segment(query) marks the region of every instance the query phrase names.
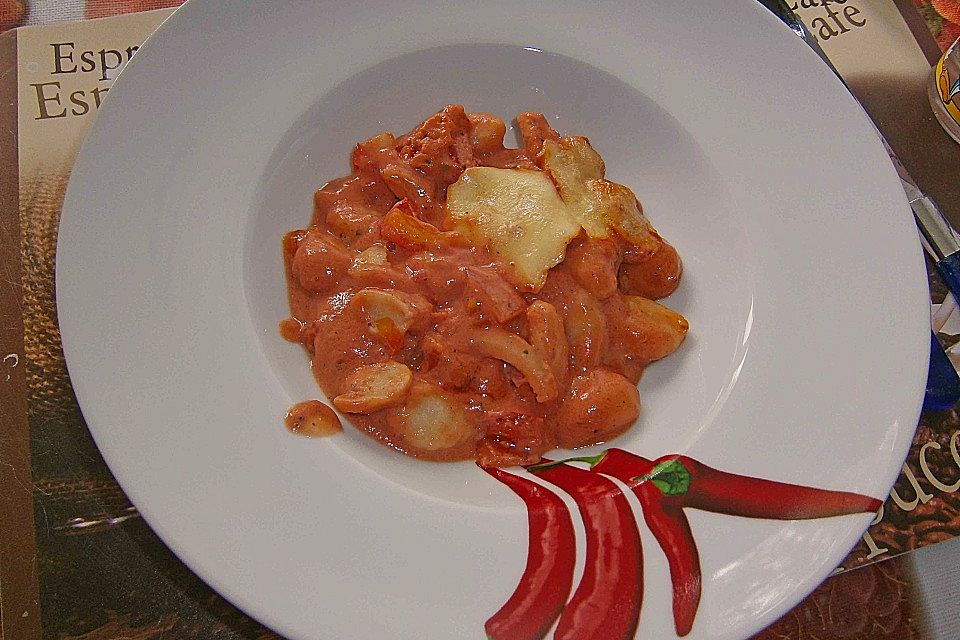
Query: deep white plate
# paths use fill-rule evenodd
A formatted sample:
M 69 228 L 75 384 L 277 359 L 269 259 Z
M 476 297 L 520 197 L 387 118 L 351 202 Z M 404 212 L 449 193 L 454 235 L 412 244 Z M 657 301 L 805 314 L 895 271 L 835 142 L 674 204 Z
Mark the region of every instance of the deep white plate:
M 562 133 L 587 135 L 605 158 L 611 177 L 633 187 L 657 228 L 677 246 L 687 266 L 681 288 L 667 302 L 690 319 L 691 333 L 677 354 L 651 368 L 641 383 L 643 416 L 617 445 L 650 457 L 681 451 L 723 470 L 884 498 L 896 477 L 916 426 L 925 378 L 929 336 L 926 279 L 915 228 L 896 176 L 864 113 L 808 47 L 753 0 L 709 4 L 676 1 L 524 3 L 250 1 L 230 4 L 192 0 L 162 26 L 123 73 L 101 111 L 76 164 L 63 208 L 56 285 L 62 335 L 74 387 L 93 435 L 119 481 L 153 528 L 192 569 L 237 605 L 289 638 L 347 639 L 483 639 L 483 623 L 513 591 L 526 557 L 526 515 L 519 499 L 471 463 L 435 465 L 404 458 L 350 429 L 331 439 L 309 440 L 286 433 L 281 419 L 292 402 L 319 396 L 301 349 L 278 338 L 277 322 L 288 314 L 279 237 L 309 222 L 313 189 L 347 172 L 350 146 L 382 130 L 404 131 L 450 101 L 509 119 L 523 110 L 543 111 Z M 743 638 L 772 622 L 817 585 L 848 552 L 872 517 L 866 514 L 802 521 L 752 520 L 690 511 L 704 567 L 703 600 L 690 638 Z M 667 564 L 650 532 L 643 528 L 646 585 L 638 638 L 673 638 Z

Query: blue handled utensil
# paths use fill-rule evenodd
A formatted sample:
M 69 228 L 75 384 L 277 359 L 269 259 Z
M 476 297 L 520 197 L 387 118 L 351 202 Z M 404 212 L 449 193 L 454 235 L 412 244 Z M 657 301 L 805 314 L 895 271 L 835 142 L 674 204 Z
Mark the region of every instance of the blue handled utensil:
M 924 240 L 924 247 L 934 262 L 942 279 L 955 298 L 960 300 L 960 244 L 951 226 L 942 214 L 934 201 L 917 187 L 896 156 L 891 153 L 891 157 L 900 176 L 901 182 L 906 193 L 918 227 Z M 955 386 L 960 387 L 960 382 L 954 382 L 950 374 L 956 372 L 934 335 L 931 347 L 931 358 L 924 409 L 943 410 L 952 407 L 958 399 L 953 396 Z M 945 370 L 946 365 L 950 367 L 950 371 Z M 956 393 L 960 397 L 960 388 Z
M 957 372 L 945 353 L 936 336 L 931 331 L 931 342 L 930 359 L 926 389 L 923 405 L 923 410 L 941 411 L 951 408 L 957 401 L 960 394 L 960 383 Z
M 960 244 L 952 227 L 942 214 L 934 201 L 923 193 L 912 180 L 900 162 L 894 156 L 893 158 L 917 224 L 925 241 L 925 248 L 933 260 L 940 274 L 951 293 L 960 301 Z

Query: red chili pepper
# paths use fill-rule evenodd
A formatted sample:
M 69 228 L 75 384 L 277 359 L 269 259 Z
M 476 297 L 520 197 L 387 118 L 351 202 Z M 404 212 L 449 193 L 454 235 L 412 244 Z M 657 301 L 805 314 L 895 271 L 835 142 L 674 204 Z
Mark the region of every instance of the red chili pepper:
M 715 469 L 686 456 L 672 455 L 658 459 L 648 477 L 667 495 L 682 496 L 683 506 L 719 513 L 744 517 L 787 520 L 820 518 L 860 513 L 874 513 L 881 507 L 882 501 L 872 497 L 850 492 L 821 489 L 745 476 Z
M 569 509 L 558 495 L 541 485 L 498 468 L 483 468 L 486 472 L 508 487 L 524 501 L 528 516 L 528 552 L 525 570 L 514 592 L 502 607 L 484 625 L 489 640 L 540 640 L 558 618 L 571 591 L 575 561 L 575 536 Z
M 773 519 L 809 519 L 856 513 L 877 511 L 882 503 L 877 499 L 849 492 L 832 491 L 749 477 L 717 470 L 686 456 L 676 455 L 663 456 L 654 462 L 626 451 L 612 448 L 597 456 L 572 459 L 590 463 L 592 471 L 610 475 L 630 485 L 643 506 L 644 518 L 668 559 L 673 587 L 673 610 L 676 631 L 681 637 L 689 633 L 698 608 L 702 585 L 702 577 L 697 548 L 688 520 L 682 509 L 688 507 L 736 516 Z
M 615 483 L 601 475 L 544 459 L 545 464 L 527 468 L 532 472 L 562 489 L 576 501 L 586 532 L 586 549 L 584 573 L 576 590 L 561 616 L 554 636 L 554 640 L 626 640 L 634 637 L 639 618 L 643 587 L 642 549 L 636 520 L 625 495 Z
M 682 508 L 665 500 L 660 490 L 652 482 L 643 482 L 632 488 L 642 503 L 645 522 L 657 540 L 668 561 L 673 592 L 672 606 L 676 633 L 681 637 L 686 636 L 691 630 L 700 602 L 702 587 L 702 575 L 699 554 L 688 519 Z
M 646 477 L 654 470 L 654 462 L 626 451 L 614 448 L 606 451 L 598 456 L 579 459 L 591 464 L 592 471 L 607 474 L 620 480 L 630 486 L 642 505 L 645 522 L 655 537 L 668 561 L 673 591 L 673 612 L 676 634 L 682 637 L 690 633 L 699 605 L 702 587 L 702 575 L 698 550 L 686 515 L 682 509 L 682 503 L 666 496 L 654 482 L 636 481 L 637 477 Z

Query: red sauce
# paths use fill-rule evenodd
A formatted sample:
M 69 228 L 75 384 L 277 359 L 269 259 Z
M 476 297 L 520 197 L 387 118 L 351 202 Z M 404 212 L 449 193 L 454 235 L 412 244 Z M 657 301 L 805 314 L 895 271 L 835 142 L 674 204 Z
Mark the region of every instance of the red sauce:
M 318 400 L 310 400 L 293 405 L 288 411 L 285 418 L 285 425 L 290 431 L 299 435 L 310 437 L 320 437 L 332 435 L 342 431 L 342 426 L 338 416 L 329 406 Z
M 301 335 L 304 329 L 308 325 L 294 318 L 289 318 L 280 322 L 278 329 L 281 336 L 288 341 L 297 343 L 301 341 Z
M 503 147 L 504 122 L 488 114 L 466 114 L 461 106 L 451 105 L 400 138 L 384 133 L 357 145 L 352 154 L 352 174 L 325 184 L 316 194 L 311 226 L 288 233 L 283 239 L 291 317 L 279 325 L 282 336 L 307 348 L 318 384 L 356 427 L 390 447 L 413 456 L 440 461 L 476 458 L 484 465 L 532 464 L 551 448 L 585 446 L 614 438 L 633 423 L 640 409 L 636 385 L 648 364 L 676 349 L 687 329 L 684 318 L 641 296 L 661 297 L 673 291 L 681 275 L 677 252 L 650 228 L 655 249 L 637 247 L 615 233 L 602 240 L 581 234 L 568 246 L 565 260 L 551 270 L 542 289 L 533 293 L 513 286 L 486 248 L 472 245 L 445 226 L 446 189 L 470 166 L 542 170 L 540 153 L 544 140 L 560 138 L 540 114 L 522 114 L 517 120 L 525 145 L 517 150 Z

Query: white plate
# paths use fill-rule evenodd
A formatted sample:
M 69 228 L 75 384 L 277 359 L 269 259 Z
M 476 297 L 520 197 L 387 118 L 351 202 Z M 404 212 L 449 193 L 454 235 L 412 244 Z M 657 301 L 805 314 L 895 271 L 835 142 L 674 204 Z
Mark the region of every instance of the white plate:
M 153 528 L 207 582 L 248 612 L 290 638 L 484 638 L 483 623 L 512 592 L 526 555 L 526 515 L 517 497 L 469 463 L 434 466 L 397 455 L 351 430 L 315 442 L 287 434 L 280 422 L 290 403 L 318 395 L 301 348 L 280 341 L 275 325 L 287 314 L 279 239 L 284 231 L 308 224 L 312 191 L 325 180 L 347 172 L 350 145 L 384 129 L 403 131 L 450 101 L 510 118 L 523 110 L 543 110 L 561 132 L 589 135 L 616 179 L 634 187 L 655 225 L 677 246 L 686 263 L 684 282 L 668 303 L 688 316 L 693 330 L 678 354 L 652 368 L 642 382 L 644 415 L 618 445 L 651 457 L 681 451 L 723 469 L 785 481 L 885 497 L 907 451 L 919 412 L 929 340 L 926 278 L 915 230 L 898 180 L 863 112 L 806 45 L 752 0 L 707 5 L 663 0 L 600 3 L 424 2 L 220 2 L 192 0 L 161 27 L 119 79 L 88 137 L 69 184 L 60 231 L 57 290 L 63 340 L 74 386 L 91 430 L 111 469 Z M 871 519 L 867 514 L 797 522 L 753 520 L 690 512 L 705 571 L 703 599 L 691 638 L 742 638 L 772 622 L 817 585 L 847 553 Z M 669 577 L 664 557 L 644 527 L 646 587 L 638 638 L 672 638 Z

